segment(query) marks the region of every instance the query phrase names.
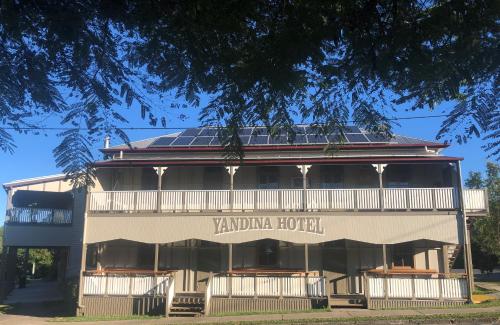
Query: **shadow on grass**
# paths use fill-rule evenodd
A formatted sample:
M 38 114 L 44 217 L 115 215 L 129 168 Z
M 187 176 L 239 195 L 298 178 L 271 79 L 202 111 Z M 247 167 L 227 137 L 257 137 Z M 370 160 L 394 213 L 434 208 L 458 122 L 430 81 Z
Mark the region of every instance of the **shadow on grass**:
M 21 303 L 9 305 L 0 305 L 0 313 L 12 315 L 19 315 L 33 317 L 64 317 L 73 316 L 74 314 L 70 312 L 64 302 L 60 301 L 58 302 L 52 302 L 30 303 Z

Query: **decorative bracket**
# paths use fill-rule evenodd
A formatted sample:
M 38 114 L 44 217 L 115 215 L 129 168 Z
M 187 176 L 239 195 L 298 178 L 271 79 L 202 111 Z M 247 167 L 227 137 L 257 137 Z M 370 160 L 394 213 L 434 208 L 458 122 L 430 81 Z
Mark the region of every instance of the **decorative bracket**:
M 296 165 L 296 166 L 299 170 L 303 176 L 307 175 L 307 174 L 312 166 L 313 165 Z
M 162 167 L 153 167 L 153 168 L 157 174 L 158 175 L 163 175 L 168 168 L 169 167 L 164 166 Z
M 230 176 L 234 176 L 234 175 L 238 169 L 240 167 L 238 166 L 225 166 L 225 168 L 228 172 Z
M 378 172 L 376 173 L 382 174 L 387 166 L 389 164 L 372 164 L 372 165 L 375 169 Z

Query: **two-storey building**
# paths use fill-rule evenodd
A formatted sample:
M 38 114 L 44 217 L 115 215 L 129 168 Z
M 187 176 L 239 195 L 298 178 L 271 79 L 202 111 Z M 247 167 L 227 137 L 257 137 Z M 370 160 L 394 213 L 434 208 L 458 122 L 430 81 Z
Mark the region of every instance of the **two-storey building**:
M 469 238 L 465 221 L 468 216 L 480 216 L 488 209 L 484 190 L 462 190 L 459 158 L 444 156 L 441 151 L 448 145 L 402 136 L 385 138 L 351 126 L 342 140 L 338 134 L 323 136 L 308 125 L 297 125 L 293 144 L 284 135 L 272 137 L 262 127 L 247 127 L 239 131 L 244 153 L 242 160 L 228 159 L 215 128 L 194 128 L 177 133 L 102 149 L 106 159 L 96 162 L 95 186 L 82 193 L 54 183 L 67 183 L 59 176 L 4 184 L 9 196 L 4 245 L 11 252 L 17 247 L 59 246 L 68 248 L 67 276 L 78 276 L 80 287 L 78 300 L 79 312 L 86 315 L 147 314 L 187 315 L 269 310 L 306 309 L 324 306 L 354 306 L 379 308 L 462 304 L 470 299 L 471 283 L 466 274 L 450 272 L 450 268 L 459 249 L 467 246 Z M 2 281 L 12 283 L 9 272 L 4 271 Z M 40 203 L 35 204 L 22 196 L 37 199 Z M 466 267 L 470 274 L 470 253 Z

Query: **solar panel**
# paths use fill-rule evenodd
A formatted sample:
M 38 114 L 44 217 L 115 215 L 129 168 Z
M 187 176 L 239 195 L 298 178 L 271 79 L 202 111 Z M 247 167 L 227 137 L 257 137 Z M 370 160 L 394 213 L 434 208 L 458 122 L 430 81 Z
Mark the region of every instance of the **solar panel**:
M 197 135 L 202 136 L 217 136 L 218 133 L 218 129 L 216 128 L 203 128 L 199 134 Z
M 269 144 L 288 144 L 289 142 L 287 136 L 281 136 L 271 137 L 270 135 L 269 140 Z
M 347 133 L 346 136 L 348 141 L 352 143 L 363 143 L 370 142 L 363 134 L 359 133 Z
M 325 136 L 317 134 L 309 134 L 307 135 L 308 143 L 311 144 L 320 144 L 327 143 L 326 138 Z
M 214 137 L 203 136 L 199 136 L 194 139 L 194 141 L 189 145 L 193 146 L 200 145 L 209 145 L 213 138 Z
M 294 126 L 293 129 L 296 134 L 305 134 L 305 127 L 301 126 Z
M 240 129 L 238 132 L 239 135 L 242 136 L 250 136 L 252 134 L 253 128 L 251 127 L 247 127 Z
M 243 145 L 283 145 L 292 144 L 296 145 L 319 144 L 347 142 L 348 143 L 368 143 L 372 142 L 385 143 L 393 142 L 406 143 L 413 143 L 414 139 L 397 136 L 391 138 L 383 135 L 373 134 L 354 126 L 347 126 L 345 130 L 345 138 L 341 140 L 341 135 L 336 133 L 326 136 L 322 135 L 320 130 L 316 127 L 304 125 L 297 125 L 292 127 L 296 135 L 292 140 L 283 128 L 275 137 L 270 136 L 266 127 L 242 127 L 238 132 Z M 152 142 L 148 147 L 188 146 L 220 146 L 219 132 L 222 131 L 216 127 L 204 127 L 202 128 L 190 128 L 185 130 L 178 135 L 172 135 L 159 137 Z
M 390 140 L 390 138 L 383 135 L 373 134 L 369 133 L 365 133 L 365 135 L 368 139 L 369 141 L 374 142 L 389 142 Z
M 290 139 L 291 143 L 292 144 L 296 145 L 300 145 L 307 144 L 307 140 L 305 135 L 301 134 L 297 134 L 294 139 Z
M 176 138 L 177 137 L 161 137 L 157 139 L 152 143 L 151 142 L 150 147 L 165 146 L 167 146 L 171 144 Z
M 190 144 L 193 141 L 194 137 L 192 136 L 180 136 L 170 145 L 175 146 L 186 146 Z
M 199 134 L 200 132 L 200 128 L 188 128 L 179 135 L 182 136 L 195 136 Z
M 361 130 L 356 126 L 346 126 L 344 132 L 347 133 L 361 133 Z
M 339 134 L 332 134 L 327 136 L 327 140 L 331 143 L 337 143 L 341 142 L 341 138 L 345 143 L 345 138 L 342 138 L 343 137 Z
M 253 130 L 251 134 L 254 135 L 267 135 L 267 129 L 263 127 L 257 127 L 253 128 Z
M 247 145 L 249 141 L 250 137 L 251 136 L 240 136 L 240 139 L 243 145 Z
M 221 144 L 220 140 L 218 136 L 214 137 L 210 144 L 210 146 L 220 146 Z
M 317 127 L 307 126 L 305 128 L 304 126 L 305 132 L 305 133 L 310 134 L 317 134 L 319 133 L 319 129 Z
M 268 136 L 256 135 L 252 135 L 249 142 L 249 145 L 257 145 L 268 144 Z

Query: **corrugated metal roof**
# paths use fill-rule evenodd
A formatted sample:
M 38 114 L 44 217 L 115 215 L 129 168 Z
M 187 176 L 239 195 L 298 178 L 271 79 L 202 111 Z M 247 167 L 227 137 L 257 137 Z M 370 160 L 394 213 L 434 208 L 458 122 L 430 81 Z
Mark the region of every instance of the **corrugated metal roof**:
M 441 145 L 441 143 L 400 135 L 395 135 L 391 138 L 387 138 L 376 134 L 370 133 L 364 130 L 354 126 L 346 127 L 345 137 L 340 141 L 341 138 L 339 134 L 332 134 L 325 137 L 317 129 L 307 125 L 298 125 L 294 127 L 297 134 L 294 139 L 289 139 L 286 134 L 274 136 L 269 135 L 267 129 L 263 127 L 246 127 L 241 129 L 239 133 L 243 146 L 290 145 L 306 146 L 332 143 L 353 144 L 381 144 L 420 145 L 424 146 Z M 184 131 L 151 138 L 138 141 L 131 142 L 130 147 L 125 144 L 110 147 L 109 150 L 126 150 L 130 148 L 135 149 L 160 148 L 193 147 L 220 147 L 220 143 L 217 128 L 209 127 L 201 127 L 199 128 L 189 128 Z

